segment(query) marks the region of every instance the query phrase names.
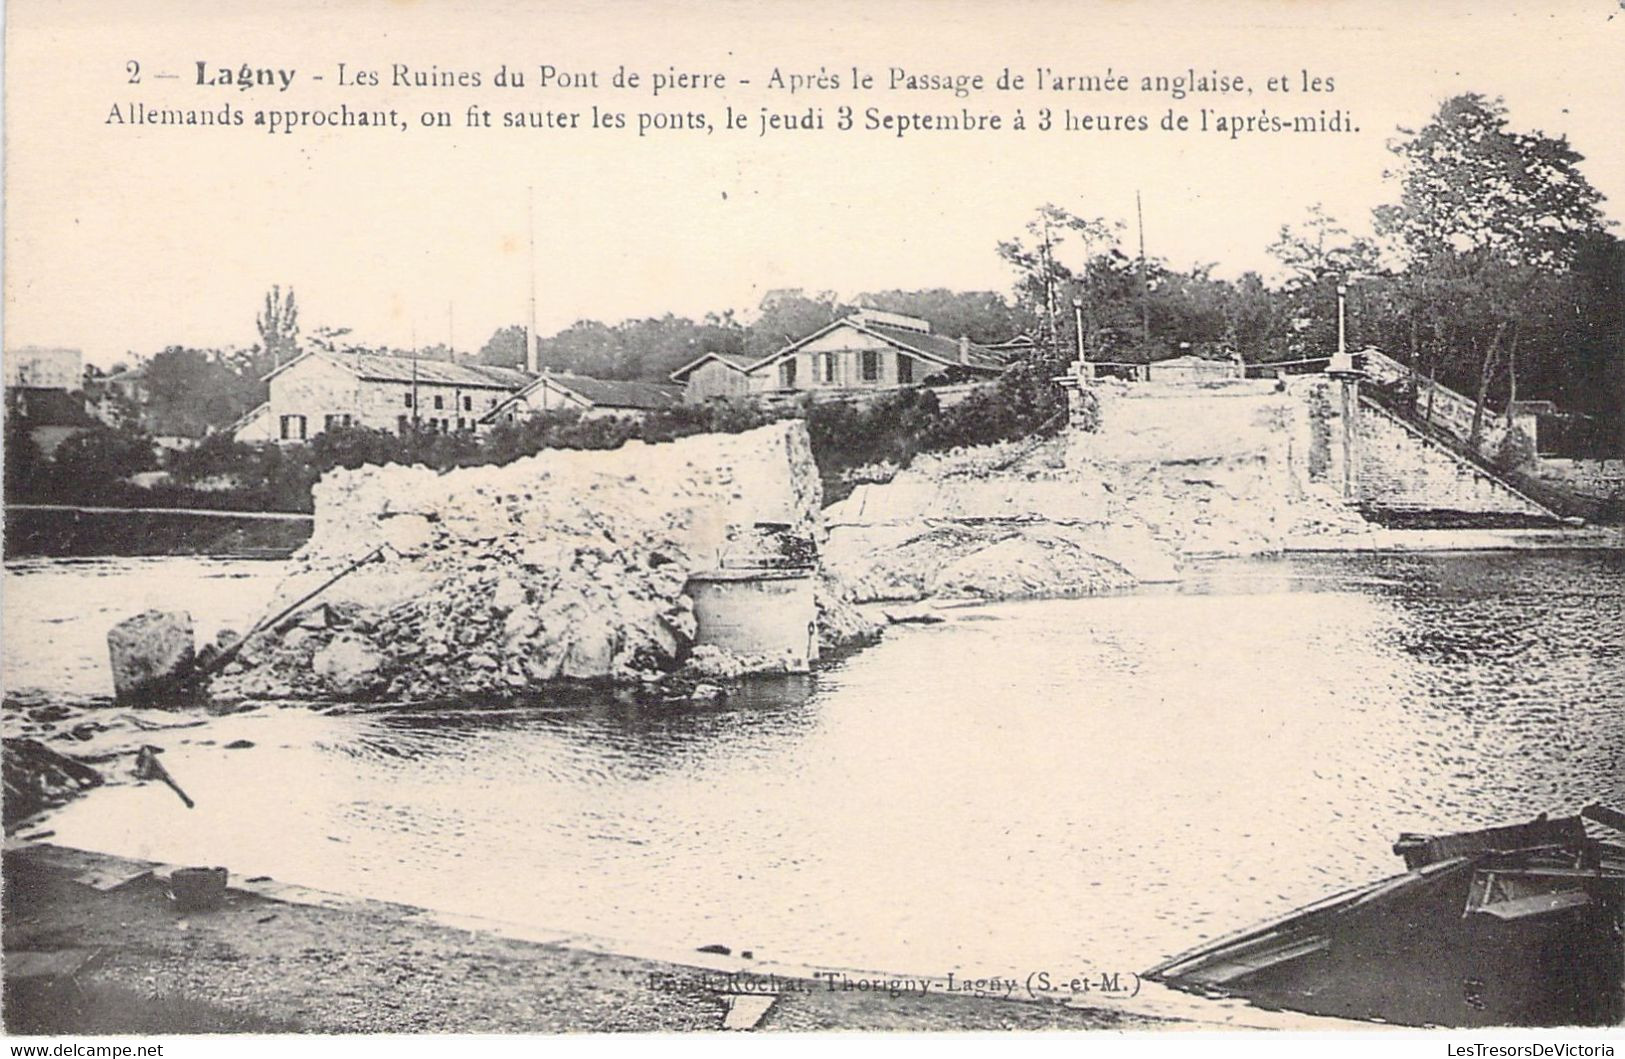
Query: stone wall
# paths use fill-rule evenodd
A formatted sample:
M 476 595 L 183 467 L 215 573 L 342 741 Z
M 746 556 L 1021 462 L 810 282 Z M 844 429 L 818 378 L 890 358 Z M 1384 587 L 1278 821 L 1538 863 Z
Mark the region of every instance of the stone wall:
M 1401 511 L 1426 510 L 1549 517 L 1550 513 L 1467 461 L 1428 439 L 1378 406 L 1367 404 L 1361 409 L 1360 436 L 1359 494 L 1362 502 L 1378 507 Z
M 1533 470 L 1535 476 L 1546 482 L 1568 489 L 1584 497 L 1597 500 L 1625 499 L 1625 460 L 1598 460 L 1541 458 Z
M 1407 366 L 1375 349 L 1367 349 L 1361 352 L 1365 369 L 1373 380 L 1391 385 L 1415 385 L 1418 391 L 1416 410 L 1465 443 L 1471 438 L 1475 404 L 1474 400 L 1438 383 L 1413 375 Z M 1505 413 L 1486 407 L 1480 421 L 1479 451 L 1491 455 L 1497 452 L 1506 438 L 1507 426 Z M 1539 447 L 1538 416 L 1526 412 L 1514 414 L 1511 425 Z

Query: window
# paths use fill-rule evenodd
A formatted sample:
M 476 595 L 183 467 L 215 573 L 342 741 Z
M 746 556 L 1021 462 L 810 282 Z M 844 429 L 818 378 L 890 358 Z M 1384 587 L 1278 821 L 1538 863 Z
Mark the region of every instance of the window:
M 324 417 L 324 430 L 331 431 L 339 426 L 341 417 L 334 414 L 329 414 Z
M 459 432 L 467 430 L 465 418 L 460 416 L 457 420 L 457 428 Z
M 833 352 L 822 354 L 823 369 L 822 374 L 822 381 L 827 384 L 831 384 L 835 382 L 836 374 L 836 354 Z
M 463 402 L 463 411 L 472 411 L 472 397 L 465 395 L 462 400 Z
M 444 399 L 443 395 L 435 395 L 433 399 L 433 406 L 436 410 L 440 410 L 444 408 Z
M 864 350 L 861 356 L 861 377 L 864 382 L 876 382 L 879 378 L 879 352 L 874 350 Z
M 397 416 L 397 429 L 399 434 L 404 435 L 410 430 L 410 421 L 408 415 L 402 414 Z
M 280 436 L 282 440 L 305 440 L 307 436 L 307 430 L 306 417 L 302 415 L 281 415 L 280 420 Z
M 913 383 L 913 359 L 901 353 L 898 356 L 898 384 L 908 385 Z
M 412 392 L 409 391 L 404 394 L 404 406 L 411 409 L 414 405 L 414 398 Z
M 780 367 L 780 389 L 795 389 L 797 382 L 797 360 L 792 356 L 784 361 Z

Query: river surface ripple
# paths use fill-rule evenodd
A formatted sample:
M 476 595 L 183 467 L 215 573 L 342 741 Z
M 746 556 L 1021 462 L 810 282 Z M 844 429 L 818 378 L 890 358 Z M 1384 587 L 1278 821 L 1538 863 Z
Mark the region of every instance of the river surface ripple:
M 106 788 L 54 815 L 55 842 L 171 862 L 228 865 L 236 872 L 443 909 L 686 947 L 720 942 L 763 959 L 937 974 L 1140 969 L 1198 942 L 1401 868 L 1389 848 L 1397 833 L 1497 825 L 1602 800 L 1625 806 L 1625 555 L 1618 553 L 1303 557 L 1208 564 L 1176 590 L 947 610 L 944 625 L 894 627 L 884 642 L 807 678 L 758 682 L 719 706 L 641 710 L 611 699 L 522 709 L 329 714 L 303 709 L 262 710 L 152 737 L 199 807 L 189 812 L 158 784 Z M 105 628 L 146 605 L 190 605 L 205 634 L 224 622 L 245 627 L 281 572 L 277 564 L 125 560 L 7 565 L 6 686 L 70 700 L 106 695 Z

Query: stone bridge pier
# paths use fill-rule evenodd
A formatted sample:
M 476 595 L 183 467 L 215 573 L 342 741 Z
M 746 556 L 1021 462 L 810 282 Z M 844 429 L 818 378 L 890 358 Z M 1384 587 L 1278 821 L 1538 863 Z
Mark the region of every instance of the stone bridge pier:
M 1296 494 L 1314 491 L 1368 511 L 1436 512 L 1552 518 L 1553 513 L 1494 472 L 1386 409 L 1361 390 L 1365 377 L 1349 354 L 1329 358 L 1323 371 L 1264 379 L 1209 379 L 1164 383 L 1096 378 L 1091 364 L 1083 363 L 1057 381 L 1067 389 L 1073 436 L 1079 452 L 1092 459 L 1178 462 L 1245 457 L 1259 461 L 1283 490 Z

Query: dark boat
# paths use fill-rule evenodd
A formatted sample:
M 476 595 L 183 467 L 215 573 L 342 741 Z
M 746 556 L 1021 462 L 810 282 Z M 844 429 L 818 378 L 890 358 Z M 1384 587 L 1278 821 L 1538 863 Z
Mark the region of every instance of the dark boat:
M 1182 954 L 1144 973 L 1144 977 L 1187 992 L 1241 998 L 1261 1007 L 1408 1025 L 1458 1027 L 1499 1026 L 1618 1025 L 1625 1019 L 1625 846 L 1598 837 L 1609 831 L 1625 836 L 1625 814 L 1594 804 L 1575 816 L 1435 837 L 1404 833 L 1394 847 L 1409 871 L 1326 899 L 1273 921 Z

